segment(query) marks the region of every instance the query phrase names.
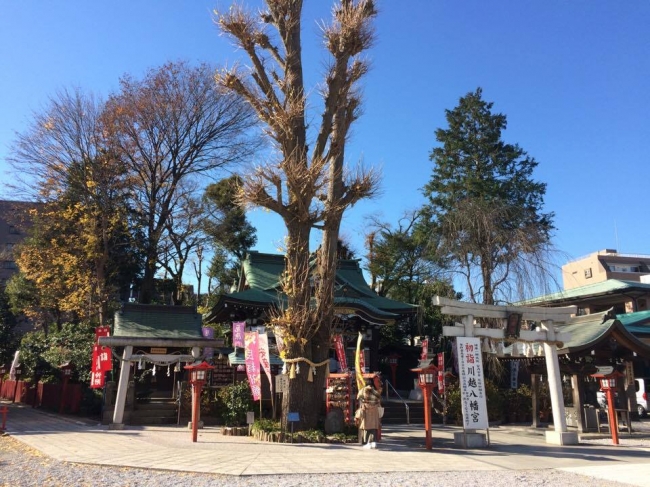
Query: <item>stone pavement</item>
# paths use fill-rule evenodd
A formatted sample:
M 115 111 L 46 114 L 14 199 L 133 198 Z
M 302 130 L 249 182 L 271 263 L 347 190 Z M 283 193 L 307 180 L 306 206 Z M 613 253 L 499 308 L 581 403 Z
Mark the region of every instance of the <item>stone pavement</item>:
M 248 437 L 222 436 L 218 428 L 199 429 L 198 443 L 192 443 L 190 431 L 186 427 L 170 426 L 133 426 L 121 431 L 109 430 L 107 426 L 84 420 L 47 413 L 24 405 L 10 404 L 7 422 L 7 434 L 57 460 L 78 463 L 245 476 L 283 474 L 433 471 L 510 471 L 534 469 L 558 469 L 639 486 L 650 486 L 650 447 L 583 444 L 572 446 L 558 446 L 546 444 L 542 432 L 522 427 L 497 427 L 490 430 L 490 447 L 483 449 L 467 450 L 456 447 L 453 442 L 453 434 L 459 427 L 435 425 L 433 429 L 433 451 L 424 449 L 424 432 L 421 426 L 386 426 L 378 450 L 366 450 L 357 445 L 315 444 L 277 444 L 258 442 Z

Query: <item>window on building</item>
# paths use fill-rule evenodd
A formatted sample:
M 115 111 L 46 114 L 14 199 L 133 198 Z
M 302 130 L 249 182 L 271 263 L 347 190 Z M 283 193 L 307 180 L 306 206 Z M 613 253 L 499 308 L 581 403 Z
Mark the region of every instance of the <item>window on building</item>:
M 592 277 L 592 269 L 590 268 L 586 268 L 584 272 L 585 278 L 587 279 Z

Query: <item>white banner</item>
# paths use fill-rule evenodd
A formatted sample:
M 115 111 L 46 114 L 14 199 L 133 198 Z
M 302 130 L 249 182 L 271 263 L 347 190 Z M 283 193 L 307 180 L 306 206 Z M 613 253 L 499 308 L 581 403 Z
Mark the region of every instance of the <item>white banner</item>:
M 272 393 L 273 387 L 272 375 L 271 371 L 269 350 L 268 341 L 268 335 L 265 333 L 259 333 L 258 337 L 260 362 L 262 368 L 266 374 L 270 384 L 270 389 Z
M 463 423 L 464 429 L 488 429 L 488 417 L 486 403 L 486 393 L 485 389 L 480 342 L 480 338 L 457 337 L 457 351 L 458 355 Z

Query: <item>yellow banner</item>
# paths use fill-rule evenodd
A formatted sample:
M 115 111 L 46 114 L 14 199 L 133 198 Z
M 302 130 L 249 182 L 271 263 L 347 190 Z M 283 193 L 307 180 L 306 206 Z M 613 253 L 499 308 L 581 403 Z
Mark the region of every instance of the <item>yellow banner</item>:
M 363 376 L 363 371 L 361 368 L 361 361 L 360 357 L 362 352 L 361 349 L 363 339 L 363 335 L 359 332 L 356 350 L 355 359 L 355 369 L 356 379 L 358 390 L 362 390 L 365 385 L 365 382 Z

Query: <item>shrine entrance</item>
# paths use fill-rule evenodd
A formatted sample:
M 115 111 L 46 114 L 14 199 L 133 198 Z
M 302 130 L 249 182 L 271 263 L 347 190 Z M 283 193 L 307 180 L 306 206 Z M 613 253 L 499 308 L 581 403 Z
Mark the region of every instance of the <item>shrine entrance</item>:
M 456 301 L 436 295 L 433 299 L 433 304 L 440 307 L 443 314 L 461 317 L 461 322 L 453 326 L 443 326 L 443 335 L 450 337 L 483 337 L 493 341 L 504 341 L 512 343 L 523 342 L 529 344 L 540 344 L 546 359 L 548 382 L 552 408 L 554 431 L 546 431 L 546 442 L 559 445 L 574 445 L 579 443 L 577 432 L 568 432 L 563 399 L 560 370 L 557 352 L 570 337 L 569 333 L 559 332 L 554 325 L 566 323 L 576 311 L 576 306 L 557 308 L 540 308 L 486 305 Z M 521 330 L 521 321 L 536 322 L 535 330 Z M 497 323 L 497 328 L 482 327 L 479 322 L 489 320 Z M 478 434 L 472 430 L 465 433 Z

